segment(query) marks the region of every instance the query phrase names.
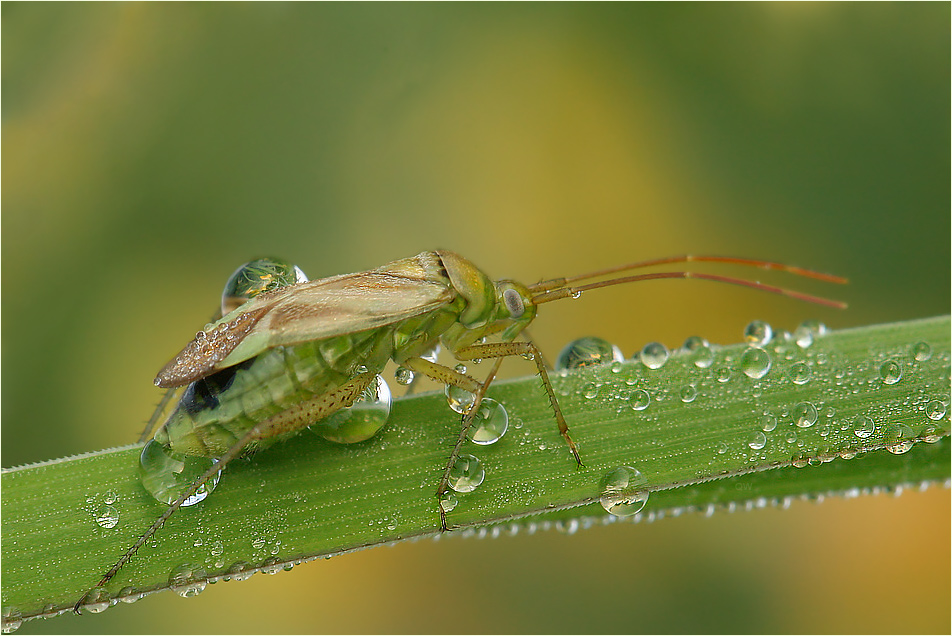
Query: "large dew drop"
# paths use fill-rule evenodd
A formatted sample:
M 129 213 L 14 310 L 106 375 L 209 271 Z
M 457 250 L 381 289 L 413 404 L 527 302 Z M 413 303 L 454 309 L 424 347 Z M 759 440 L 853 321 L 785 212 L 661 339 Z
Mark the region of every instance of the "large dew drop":
M 795 425 L 801 428 L 807 428 L 811 427 L 817 422 L 818 414 L 816 407 L 810 402 L 800 402 L 793 406 L 792 413 L 791 412 Z
M 171 504 L 197 479 L 215 463 L 213 459 L 186 455 L 174 452 L 153 439 L 146 444 L 140 456 L 140 479 L 146 490 L 161 503 Z M 221 471 L 208 480 L 191 496 L 183 502 L 182 507 L 194 505 L 205 499 L 214 490 L 220 479 Z
M 773 330 L 770 324 L 766 322 L 758 320 L 754 320 L 746 326 L 744 333 L 744 338 L 747 343 L 754 347 L 764 347 L 773 338 Z
M 590 336 L 577 339 L 566 345 L 559 354 L 554 364 L 554 369 L 558 371 L 572 369 L 622 361 L 624 358 L 620 348 L 604 339 Z
M 621 466 L 608 474 L 604 482 L 602 493 L 599 500 L 601 505 L 608 513 L 618 517 L 625 517 L 633 515 L 641 511 L 647 502 L 649 495 L 647 491 L 637 489 L 647 483 L 647 478 L 638 470 L 629 466 Z
M 337 412 L 310 426 L 310 429 L 328 440 L 339 443 L 354 443 L 364 441 L 376 435 L 386 424 L 391 413 L 392 397 L 391 390 L 382 376 L 378 374 L 375 379 L 354 404 Z
M 444 391 L 448 404 L 452 410 L 460 414 L 466 414 L 471 408 L 475 400 L 474 394 L 461 388 L 451 385 L 446 385 Z
M 640 352 L 639 357 L 642 363 L 650 369 L 657 369 L 662 367 L 668 359 L 669 353 L 667 348 L 662 343 L 652 342 L 645 345 Z
M 885 385 L 896 385 L 902 378 L 902 366 L 895 360 L 886 360 L 880 367 L 880 376 Z
M 749 377 L 753 379 L 759 379 L 765 377 L 771 366 L 771 360 L 769 354 L 764 350 L 756 347 L 752 347 L 747 349 L 741 357 L 739 364 L 742 371 Z
M 260 258 L 244 264 L 237 269 L 227 281 L 222 294 L 221 311 L 224 316 L 249 300 L 262 293 L 290 285 L 309 281 L 307 277 L 299 267 L 280 259 L 270 258 Z
M 509 420 L 508 414 L 503 405 L 490 398 L 483 398 L 471 425 L 467 432 L 467 437 L 477 445 L 489 445 L 499 441 L 507 431 Z

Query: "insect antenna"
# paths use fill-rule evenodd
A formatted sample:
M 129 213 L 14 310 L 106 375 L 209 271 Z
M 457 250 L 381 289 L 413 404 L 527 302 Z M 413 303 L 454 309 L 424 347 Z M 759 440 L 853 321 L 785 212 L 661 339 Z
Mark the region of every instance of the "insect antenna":
M 588 290 L 627 283 L 666 278 L 697 279 L 736 285 L 785 296 L 812 303 L 842 309 L 847 307 L 846 303 L 742 278 L 685 271 L 661 272 L 626 276 L 575 286 L 571 283 L 631 270 L 670 263 L 705 262 L 725 263 L 781 271 L 808 278 L 839 284 L 848 283 L 846 278 L 774 262 L 731 257 L 683 255 L 643 261 L 605 269 L 574 277 L 552 279 L 529 286 L 535 304 L 548 302 L 575 295 Z

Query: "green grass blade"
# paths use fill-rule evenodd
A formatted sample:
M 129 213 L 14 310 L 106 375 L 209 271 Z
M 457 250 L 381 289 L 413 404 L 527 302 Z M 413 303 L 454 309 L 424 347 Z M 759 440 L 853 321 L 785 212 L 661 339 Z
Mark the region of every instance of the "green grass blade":
M 832 332 L 805 348 L 781 338 L 767 346 L 772 368 L 762 379 L 751 379 L 740 368 L 745 345 L 715 348 L 713 364 L 701 369 L 690 354 L 675 352 L 661 369 L 651 370 L 636 362 L 578 370 L 552 380 L 586 465 L 578 470 L 558 432 L 536 377 L 495 384 L 489 394 L 507 406 L 510 432 L 496 445 L 466 447 L 485 466 L 486 480 L 474 493 L 460 494 L 448 520 L 465 530 L 533 523 L 587 524 L 615 521 L 598 502 L 607 476 L 620 466 L 633 466 L 646 478 L 639 491 L 650 496 L 645 509 L 632 520 L 724 506 L 756 507 L 792 498 L 948 481 L 950 474 L 949 416 L 950 320 L 946 317 Z M 213 495 L 200 505 L 176 513 L 107 586 L 111 596 L 148 593 L 169 588 L 170 574 L 186 565 L 197 574 L 196 589 L 207 579 L 242 578 L 257 570 L 276 570 L 305 560 L 437 533 L 438 517 L 434 492 L 459 423 L 439 393 L 396 400 L 389 427 L 369 442 L 348 446 L 334 445 L 308 432 L 230 467 Z M 136 468 L 139 446 L 133 446 L 8 470 L 2 474 L 2 591 L 5 622 L 52 615 L 70 608 L 163 509 L 140 487 Z M 793 421 L 807 402 L 816 408 L 816 422 L 803 428 Z M 870 418 L 875 430 L 863 438 L 854 431 L 859 418 Z M 649 399 L 645 409 L 633 409 L 646 394 Z

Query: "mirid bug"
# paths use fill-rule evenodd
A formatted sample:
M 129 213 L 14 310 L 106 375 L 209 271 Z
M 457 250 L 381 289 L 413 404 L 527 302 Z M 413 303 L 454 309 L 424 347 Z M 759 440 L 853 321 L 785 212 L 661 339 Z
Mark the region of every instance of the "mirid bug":
M 200 457 L 215 461 L 182 491 L 160 484 L 146 487 L 170 506 L 110 568 L 95 587 L 104 586 L 177 509 L 201 499 L 206 485 L 237 456 L 266 447 L 313 424 L 323 424 L 374 388 L 376 377 L 390 360 L 410 374 L 419 374 L 473 395 L 468 410 L 464 405 L 461 431 L 435 491 L 438 498 L 447 492 L 450 474 L 476 413 L 504 358 L 521 355 L 535 363 L 559 431 L 580 467 L 582 460 L 560 407 L 539 350 L 531 342 L 515 340 L 535 318 L 538 305 L 601 287 L 662 278 L 691 278 L 738 285 L 838 308 L 846 307 L 843 303 L 739 278 L 685 271 L 636 274 L 581 284 L 577 283 L 649 266 L 694 262 L 724 263 L 778 270 L 827 282 L 846 283 L 839 277 L 766 261 L 713 256 L 681 256 L 639 262 L 569 278 L 556 278 L 527 286 L 510 280 L 493 281 L 469 261 L 453 252 L 438 250 L 393 262 L 373 270 L 307 282 L 298 268 L 266 266 L 237 272 L 245 281 L 230 280 L 223 298 L 223 317 L 207 326 L 157 374 L 155 385 L 166 388 L 186 387 L 180 401 L 143 452 L 144 463 L 148 453 L 162 452 L 175 457 Z M 440 344 L 457 360 L 496 359 L 483 381 L 434 361 L 429 354 Z M 379 429 L 346 422 L 328 436 L 336 441 L 353 442 L 371 438 Z M 438 505 L 440 529 L 447 530 L 445 509 Z M 77 613 L 89 594 L 73 606 Z

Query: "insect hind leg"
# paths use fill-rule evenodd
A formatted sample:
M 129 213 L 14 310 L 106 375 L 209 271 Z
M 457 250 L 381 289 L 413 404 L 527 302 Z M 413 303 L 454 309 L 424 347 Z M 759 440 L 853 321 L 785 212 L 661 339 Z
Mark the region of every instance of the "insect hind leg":
M 266 420 L 258 423 L 216 460 L 214 464 L 188 487 L 137 540 L 104 575 L 93 589 L 88 592 L 73 607 L 74 613 L 79 614 L 81 608 L 96 588 L 106 585 L 136 553 L 194 493 L 243 452 L 246 447 L 253 442 L 296 431 L 351 405 L 375 379 L 377 373 L 368 371 L 355 376 L 336 389 L 298 403 Z

